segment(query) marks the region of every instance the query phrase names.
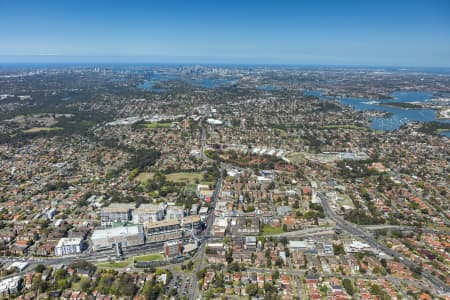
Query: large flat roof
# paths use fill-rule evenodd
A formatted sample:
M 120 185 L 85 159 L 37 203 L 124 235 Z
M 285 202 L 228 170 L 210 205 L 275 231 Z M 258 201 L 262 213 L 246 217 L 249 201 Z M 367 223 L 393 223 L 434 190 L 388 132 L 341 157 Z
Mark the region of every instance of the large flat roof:
M 305 241 L 289 241 L 288 247 L 291 248 L 307 248 L 311 247 L 311 244 L 309 242 Z
M 75 246 L 80 245 L 83 239 L 81 238 L 61 238 L 58 242 L 56 246 L 56 247 L 71 246 Z
M 105 207 L 102 208 L 102 212 L 128 212 L 129 210 L 133 210 L 135 207 L 135 203 L 111 203 L 109 206 Z
M 133 226 L 122 226 L 113 228 L 101 229 L 94 230 L 93 234 L 92 235 L 92 239 L 96 239 L 107 238 L 131 235 L 138 235 L 138 234 L 143 232 L 142 227 L 143 226 L 137 225 Z
M 192 222 L 196 222 L 200 221 L 200 216 L 196 215 L 191 215 L 193 216 L 187 216 L 182 219 L 183 222 L 187 223 Z
M 180 221 L 176 219 L 165 219 L 167 220 L 163 220 L 155 222 L 149 222 L 145 224 L 145 226 L 147 229 L 152 228 L 156 228 L 160 227 L 165 226 L 177 225 L 180 224 Z

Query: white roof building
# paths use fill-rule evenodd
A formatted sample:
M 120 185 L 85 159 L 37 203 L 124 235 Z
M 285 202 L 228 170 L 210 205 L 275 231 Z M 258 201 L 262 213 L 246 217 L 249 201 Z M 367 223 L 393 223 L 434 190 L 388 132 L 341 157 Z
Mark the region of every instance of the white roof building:
M 201 215 L 206 215 L 208 212 L 209 208 L 205 206 L 204 206 L 200 208 L 199 213 Z
M 347 252 L 353 253 L 356 252 L 360 252 L 371 251 L 373 250 L 370 245 L 354 240 L 356 241 L 352 241 L 352 243 L 346 245 L 345 250 Z
M 144 231 L 142 225 L 136 225 L 134 226 L 124 226 L 104 229 L 100 229 L 94 230 L 91 238 L 92 242 L 93 249 L 96 250 L 112 248 L 115 245 L 120 244 L 124 247 L 139 245 L 144 244 Z
M 138 208 L 134 209 L 132 213 L 132 222 L 135 224 L 142 224 L 150 222 L 155 222 L 163 219 L 164 217 L 164 205 L 162 204 L 158 205 L 154 204 L 141 204 Z
M 224 123 L 220 120 L 209 118 L 205 121 L 209 124 L 212 125 L 221 125 Z
M 20 282 L 22 279 L 22 277 L 20 276 L 17 276 L 13 277 L 6 279 L 0 281 L 0 294 L 4 295 L 16 293 L 19 287 Z
M 309 241 L 289 241 L 288 246 L 289 249 L 294 250 L 302 250 L 306 251 L 307 250 L 311 250 L 315 248 L 315 245 Z
M 61 256 L 78 253 L 81 253 L 83 249 L 83 239 L 81 238 L 61 238 L 55 247 L 55 255 L 57 256 Z
M 8 266 L 8 270 L 10 270 L 14 268 L 16 268 L 20 271 L 18 272 L 22 272 L 29 264 L 28 262 L 24 262 L 16 261 L 14 262 L 10 265 Z
M 168 206 L 166 210 L 166 218 L 170 220 L 176 219 L 181 220 L 184 216 L 184 208 L 181 206 Z

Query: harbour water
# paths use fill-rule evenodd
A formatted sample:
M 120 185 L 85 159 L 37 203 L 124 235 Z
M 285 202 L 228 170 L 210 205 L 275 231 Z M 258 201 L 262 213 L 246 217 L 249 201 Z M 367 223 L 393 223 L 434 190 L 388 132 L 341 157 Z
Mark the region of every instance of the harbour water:
M 442 135 L 450 138 L 450 131 L 444 131 L 439 133 Z
M 387 117 L 376 117 L 372 118 L 371 128 L 377 130 L 393 130 L 397 129 L 404 124 L 415 121 L 420 122 L 427 122 L 434 121 L 450 123 L 450 120 L 446 120 L 438 119 L 435 110 L 422 108 L 416 109 L 407 109 L 388 106 L 390 102 L 423 102 L 431 98 L 433 94 L 426 92 L 421 92 L 401 91 L 393 93 L 390 96 L 394 99 L 384 99 L 380 100 L 363 98 L 338 98 L 337 100 L 342 104 L 348 105 L 357 110 L 372 110 L 388 112 L 391 114 Z M 330 98 L 323 96 L 320 91 L 306 91 L 305 94 L 315 96 L 323 100 L 330 100 Z M 450 132 L 442 132 L 443 135 L 449 136 Z
M 157 89 L 153 87 L 156 83 L 157 84 L 161 83 L 165 81 L 174 80 L 183 81 L 193 85 L 208 89 L 212 89 L 232 84 L 236 81 L 234 79 L 214 78 L 190 78 L 177 75 L 161 74 L 151 74 L 147 76 L 149 78 L 137 87 L 148 91 L 157 92 L 165 92 L 165 89 Z
M 267 91 L 274 91 L 279 90 L 279 87 L 274 85 L 266 84 L 262 85 L 260 85 L 256 87 L 258 90 Z

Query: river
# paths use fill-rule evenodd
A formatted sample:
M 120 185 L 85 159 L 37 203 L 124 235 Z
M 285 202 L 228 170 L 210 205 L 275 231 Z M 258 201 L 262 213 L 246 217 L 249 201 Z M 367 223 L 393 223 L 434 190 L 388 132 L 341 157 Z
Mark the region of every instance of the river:
M 421 91 L 416 92 L 408 91 L 398 91 L 400 92 L 395 92 L 390 95 L 393 99 L 387 99 L 379 100 L 363 98 L 336 98 L 342 104 L 350 106 L 355 109 L 360 111 L 369 110 L 373 110 L 389 112 L 390 116 L 384 118 L 380 117 L 373 117 L 370 128 L 377 130 L 393 130 L 397 129 L 403 124 L 415 121 L 420 122 L 427 122 L 434 121 L 450 123 L 450 120 L 437 119 L 436 110 L 423 108 L 417 109 L 406 109 L 388 106 L 389 102 L 424 102 L 432 98 L 432 93 Z M 322 100 L 330 100 L 330 98 L 322 95 L 321 91 L 306 91 L 304 95 L 310 95 L 315 96 Z M 441 132 L 442 135 L 450 136 L 450 131 Z

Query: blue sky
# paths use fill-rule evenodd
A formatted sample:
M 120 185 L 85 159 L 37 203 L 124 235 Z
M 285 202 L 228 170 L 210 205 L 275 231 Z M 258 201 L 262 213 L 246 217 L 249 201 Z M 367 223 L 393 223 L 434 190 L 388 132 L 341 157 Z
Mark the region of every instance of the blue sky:
M 197 62 L 236 63 L 365 65 L 424 66 L 450 67 L 450 0 L 399 1 L 372 0 L 350 1 L 233 1 L 186 1 L 168 0 L 164 1 L 48 0 L 25 1 L 21 0 L 0 0 L 0 61 L 22 61 L 45 62 L 51 61 L 122 62 Z

